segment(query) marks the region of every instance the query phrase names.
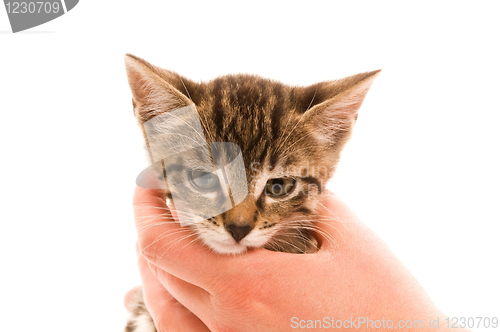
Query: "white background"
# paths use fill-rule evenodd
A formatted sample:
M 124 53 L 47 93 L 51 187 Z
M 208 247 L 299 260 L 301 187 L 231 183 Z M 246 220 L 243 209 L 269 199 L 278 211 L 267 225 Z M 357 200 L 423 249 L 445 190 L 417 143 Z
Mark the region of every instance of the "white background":
M 309 84 L 375 69 L 383 69 L 362 107 L 353 138 L 346 149 L 332 188 L 385 240 L 425 287 L 439 307 L 451 317 L 500 316 L 499 286 L 500 178 L 499 24 L 497 2 L 419 2 L 412 5 L 401 2 L 281 2 L 273 4 L 253 1 L 247 5 L 209 1 L 182 5 L 172 1 L 81 1 L 71 12 L 53 21 L 20 34 L 11 34 L 6 12 L 0 7 L 0 175 L 2 179 L 0 186 L 0 330 L 5 331 L 121 331 L 126 317 L 121 300 L 128 289 L 141 282 L 136 267 L 134 247 L 135 237 L 131 202 L 135 178 L 145 165 L 141 136 L 134 119 L 122 56 L 129 52 L 196 80 L 206 80 L 225 73 L 250 72 L 294 84 Z

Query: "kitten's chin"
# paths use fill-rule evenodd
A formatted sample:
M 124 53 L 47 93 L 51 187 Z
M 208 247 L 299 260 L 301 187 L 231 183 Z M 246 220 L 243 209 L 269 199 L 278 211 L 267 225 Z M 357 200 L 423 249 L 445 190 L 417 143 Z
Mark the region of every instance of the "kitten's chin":
M 245 252 L 248 248 L 245 246 L 241 244 L 225 244 L 213 241 L 204 241 L 206 245 L 207 245 L 213 250 L 218 253 L 225 254 L 239 254 Z

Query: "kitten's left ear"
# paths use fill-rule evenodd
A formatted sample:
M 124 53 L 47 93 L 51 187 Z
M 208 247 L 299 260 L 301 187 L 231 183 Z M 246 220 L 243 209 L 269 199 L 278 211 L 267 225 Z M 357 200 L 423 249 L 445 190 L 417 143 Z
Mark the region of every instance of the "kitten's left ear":
M 125 64 L 129 83 L 133 97 L 134 113 L 139 120 L 144 122 L 159 114 L 193 104 L 189 97 L 182 93 L 178 89 L 180 85 L 187 90 L 181 77 L 174 73 L 157 67 L 152 65 L 146 61 L 130 54 L 125 55 Z
M 314 106 L 304 114 L 304 123 L 311 125 L 320 138 L 330 142 L 335 145 L 345 142 L 349 137 L 353 126 L 357 118 L 358 112 L 371 85 L 380 72 L 380 70 L 369 72 L 359 74 L 335 81 L 321 83 L 315 87 L 320 95 L 331 94 L 331 97 Z

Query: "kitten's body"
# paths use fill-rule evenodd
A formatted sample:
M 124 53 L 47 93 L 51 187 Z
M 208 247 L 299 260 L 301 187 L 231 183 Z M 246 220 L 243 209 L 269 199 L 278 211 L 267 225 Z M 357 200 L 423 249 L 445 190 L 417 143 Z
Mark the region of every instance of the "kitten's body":
M 248 194 L 241 203 L 219 215 L 205 219 L 191 214 L 192 228 L 204 243 L 219 253 L 240 253 L 252 247 L 264 247 L 271 250 L 295 253 L 309 253 L 317 250 L 317 243 L 310 231 L 314 229 L 314 214 L 320 204 L 319 199 L 326 183 L 332 177 L 342 149 L 349 138 L 361 104 L 378 71 L 363 73 L 340 80 L 320 83 L 306 87 L 293 87 L 252 75 L 229 75 L 204 83 L 195 83 L 174 73 L 153 66 L 139 58 L 127 54 L 126 63 L 128 76 L 133 95 L 134 112 L 141 125 L 156 116 L 195 104 L 207 142 L 223 142 L 234 143 L 241 149 L 248 186 Z M 147 331 L 147 311 L 140 309 L 143 305 L 141 294 L 136 294 L 136 306 L 130 306 L 133 317 L 129 322 L 127 331 Z M 198 191 L 195 181 L 189 194 L 198 195 L 201 205 L 213 203 L 211 195 Z M 174 176 L 188 183 L 188 173 L 198 171 L 183 166 Z M 155 137 L 148 137 L 147 142 L 155 141 Z M 161 150 L 162 146 L 148 147 Z

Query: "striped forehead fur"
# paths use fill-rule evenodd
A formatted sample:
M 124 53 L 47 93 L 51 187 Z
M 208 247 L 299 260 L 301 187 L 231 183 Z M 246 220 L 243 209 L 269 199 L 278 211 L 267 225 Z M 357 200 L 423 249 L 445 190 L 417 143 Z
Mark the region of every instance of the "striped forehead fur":
M 129 80 L 133 91 L 142 88 L 147 90 L 146 99 L 152 99 L 151 103 L 144 102 L 136 108 L 138 121 L 146 121 L 159 113 L 195 103 L 205 135 L 210 142 L 228 142 L 237 144 L 241 149 L 246 166 L 257 163 L 271 170 L 278 165 L 284 166 L 307 160 L 321 161 L 333 169 L 345 142 L 349 137 L 352 126 L 357 117 L 357 110 L 374 78 L 379 71 L 368 72 L 333 81 L 321 82 L 305 87 L 286 85 L 276 81 L 249 74 L 226 75 L 207 82 L 197 83 L 173 72 L 156 67 L 141 59 L 132 55 L 127 55 Z M 353 106 L 354 111 L 350 109 L 349 104 L 360 103 Z M 253 170 L 247 168 L 248 176 Z M 168 95 L 162 99 L 161 93 Z M 328 103 L 334 104 L 331 108 Z
M 145 121 L 165 109 L 178 107 L 194 103 L 198 111 L 205 136 L 211 142 L 230 142 L 239 145 L 246 165 L 257 162 L 272 169 L 279 164 L 288 165 L 303 159 L 319 161 L 324 158 L 325 150 L 331 152 L 332 158 L 323 161 L 333 167 L 338 159 L 338 155 L 349 135 L 352 126 L 357 116 L 357 112 L 353 117 L 343 116 L 342 112 L 322 111 L 319 106 L 347 93 L 354 87 L 376 76 L 378 71 L 362 73 L 339 80 L 318 83 L 305 87 L 285 85 L 279 82 L 254 75 L 240 74 L 223 76 L 207 82 L 197 83 L 170 71 L 158 68 L 135 56 L 127 55 L 133 66 L 140 67 L 150 75 L 152 80 L 158 80 L 163 91 L 175 90 L 166 100 L 172 100 L 163 105 L 157 105 L 159 87 L 150 87 L 148 98 L 155 100 L 154 105 L 142 105 L 138 111 L 138 119 Z M 353 100 L 362 100 L 370 84 L 366 84 L 364 88 L 336 103 L 348 103 Z M 319 109 L 316 124 L 323 122 L 327 124 L 316 126 L 313 120 L 304 121 L 309 115 L 308 110 Z

